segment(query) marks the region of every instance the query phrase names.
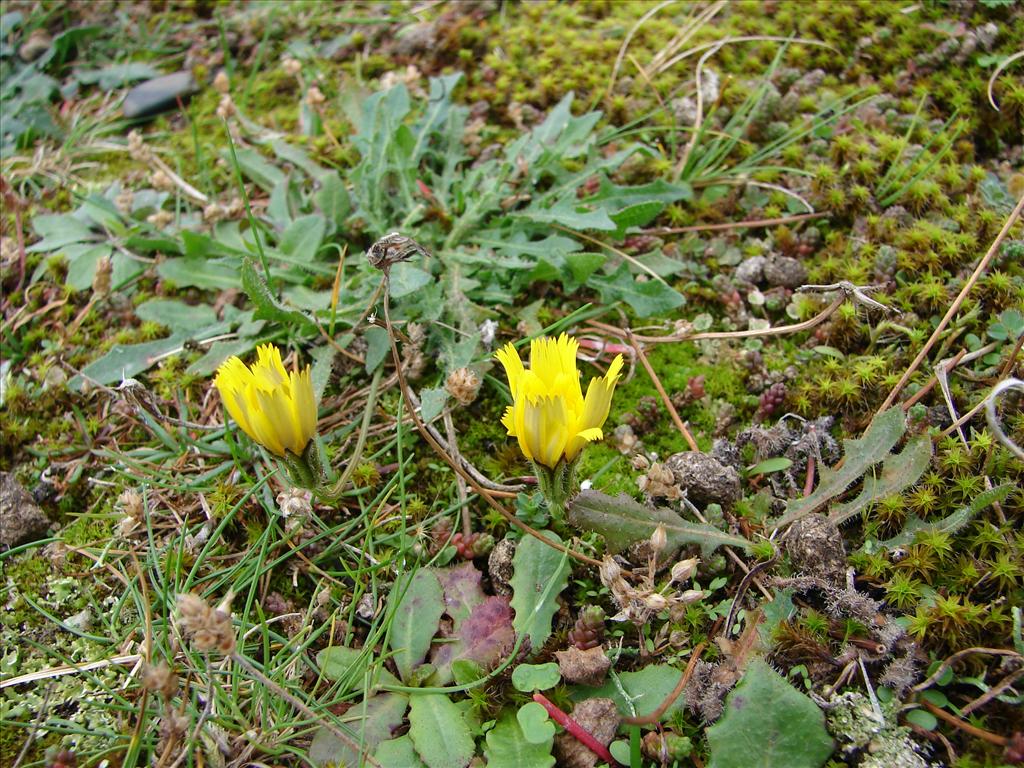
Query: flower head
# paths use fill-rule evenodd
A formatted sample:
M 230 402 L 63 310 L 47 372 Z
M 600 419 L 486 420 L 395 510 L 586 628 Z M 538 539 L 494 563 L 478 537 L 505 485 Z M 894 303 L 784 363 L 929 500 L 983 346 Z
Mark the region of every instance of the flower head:
M 602 426 L 607 418 L 614 389 L 623 363 L 621 355 L 616 356 L 605 375 L 591 380 L 584 398 L 576 365 L 577 341 L 563 334 L 557 338 L 538 338 L 531 341 L 530 368 L 526 369 L 511 342 L 495 354 L 507 373 L 513 402 L 501 420 L 509 435 L 517 438 L 522 452 L 530 460 L 553 469 L 562 460 L 572 462 L 586 444 L 603 438 Z
M 249 436 L 279 457 L 284 457 L 288 451 L 300 457 L 316 431 L 317 407 L 308 365 L 303 371 L 287 372 L 283 365 L 279 348 L 268 344 L 258 347 L 258 360 L 253 366 L 247 366 L 236 356 L 231 357 L 218 370 L 215 383 L 229 413 Z

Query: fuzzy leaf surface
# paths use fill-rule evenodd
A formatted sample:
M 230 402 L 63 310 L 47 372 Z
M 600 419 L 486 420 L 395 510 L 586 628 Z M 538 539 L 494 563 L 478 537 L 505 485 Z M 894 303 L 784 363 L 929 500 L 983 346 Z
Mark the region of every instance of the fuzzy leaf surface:
M 873 503 L 887 496 L 897 494 L 917 482 L 927 469 L 932 458 L 932 442 L 926 435 L 910 440 L 899 454 L 891 454 L 885 459 L 879 476 L 866 475 L 861 492 L 851 501 L 834 506 L 829 513 L 829 519 L 838 525 L 857 515 Z
M 722 718 L 706 731 L 711 755 L 709 768 L 820 768 L 832 754 L 834 744 L 825 727 L 823 713 L 813 701 L 798 691 L 763 661 L 757 659 L 751 663 L 739 684 L 728 696 L 726 710 Z
M 652 713 L 675 688 L 683 674 L 681 670 L 667 664 L 651 664 L 638 671 L 618 673 L 616 679 L 608 679 L 601 687 L 575 686 L 571 689 L 571 697 L 575 702 L 591 698 L 612 698 L 622 716 L 646 716 Z M 685 696 L 680 695 L 669 707 L 663 715 L 664 720 L 685 706 Z
M 472 758 L 475 750 L 474 740 L 462 712 L 445 694 L 412 694 L 411 701 L 409 734 L 419 756 L 429 768 L 465 768 Z
M 665 508 L 650 509 L 623 493 L 614 498 L 595 490 L 584 490 L 566 505 L 570 521 L 575 525 L 602 534 L 605 538 L 611 553 L 621 552 L 635 542 L 648 539 L 659 524 L 664 525 L 668 538 L 668 547 L 674 548 L 689 544 L 699 544 L 705 555 L 712 553 L 719 546 L 726 545 L 747 548 L 751 545 L 746 539 L 720 531 L 712 526 L 686 521 L 673 511 Z
M 409 701 L 407 696 L 391 693 L 375 695 L 362 703 L 355 704 L 344 716 L 344 731 L 350 735 L 353 741 L 361 745 L 364 754 L 372 754 L 377 745 L 390 738 L 395 730 L 402 724 Z M 366 763 L 356 750 L 325 728 L 320 728 L 316 733 L 309 748 L 308 757 L 317 766 L 333 765 L 348 768 L 358 768 Z
M 437 575 L 443 589 L 446 614 L 452 618 L 455 630 L 459 629 L 463 622 L 468 619 L 475 608 L 486 600 L 481 584 L 482 574 L 471 562 L 466 562 L 456 567 L 438 570 Z
M 515 634 L 513 630 L 512 614 L 508 598 L 500 596 L 490 596 L 473 608 L 471 613 L 459 623 L 451 642 L 438 644 L 431 660 L 435 667 L 439 684 L 447 684 L 452 678 L 451 664 L 460 661 L 472 661 L 485 670 L 498 662 L 513 645 Z
M 417 754 L 411 738 L 406 734 L 398 738 L 381 742 L 377 747 L 374 757 L 383 768 L 426 768 Z
M 873 420 L 861 438 L 843 441 L 843 453 L 845 460 L 838 469 L 822 467 L 817 488 L 809 496 L 789 502 L 784 516 L 774 523 L 772 527 L 783 527 L 810 513 L 842 493 L 872 466 L 888 457 L 891 450 L 905 432 L 905 418 L 901 407 L 894 407 L 882 413 Z
M 403 597 L 396 608 L 389 642 L 394 654 L 395 663 L 401 678 L 408 682 L 415 667 L 424 661 L 429 650 L 432 639 L 437 632 L 440 618 L 444 610 L 444 603 L 441 585 L 435 573 L 427 569 L 420 569 L 413 576 L 403 594 L 401 588 L 395 591 Z
M 624 301 L 641 317 L 648 317 L 663 314 L 677 308 L 685 303 L 685 299 L 680 293 L 661 281 L 653 279 L 638 283 L 624 262 L 612 275 L 592 275 L 588 283 L 599 292 L 602 303 L 610 303 L 620 300 Z
M 529 535 L 518 545 L 513 560 L 514 573 L 509 583 L 514 593 L 510 604 L 515 613 L 513 627 L 517 633 L 527 633 L 533 650 L 539 650 L 550 635 L 552 618 L 557 609 L 557 596 L 567 586 L 570 567 L 564 554 Z M 560 543 L 561 539 L 551 531 L 542 531 L 544 537 Z

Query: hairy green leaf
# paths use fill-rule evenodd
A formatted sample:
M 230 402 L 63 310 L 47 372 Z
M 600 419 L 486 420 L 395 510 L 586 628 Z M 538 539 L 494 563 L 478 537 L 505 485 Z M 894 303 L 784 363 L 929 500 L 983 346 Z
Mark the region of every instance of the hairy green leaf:
M 843 492 L 873 465 L 887 458 L 891 449 L 895 446 L 905 431 L 905 418 L 901 407 L 894 407 L 877 416 L 868 427 L 863 436 L 859 439 L 843 441 L 844 461 L 838 469 L 821 467 L 818 486 L 811 495 L 789 502 L 785 515 L 772 525 L 780 528 L 814 511 Z
M 872 548 L 892 549 L 912 544 L 919 533 L 956 533 L 975 517 L 978 513 L 994 503 L 1003 501 L 1015 487 L 1011 483 L 1006 483 L 980 493 L 971 502 L 945 517 L 937 521 L 929 523 L 922 520 L 917 515 L 912 515 L 907 519 L 901 532 L 892 538 L 876 543 Z
M 355 705 L 345 713 L 343 731 L 361 748 L 362 754 L 372 754 L 377 745 L 390 738 L 402 723 L 410 701 L 407 696 L 391 693 L 382 693 Z M 315 734 L 308 752 L 309 759 L 317 766 L 343 766 L 347 768 L 359 768 L 366 764 L 357 750 L 322 726 Z
M 374 759 L 384 768 L 425 768 L 424 764 L 416 753 L 414 745 L 411 739 L 407 734 L 397 738 L 381 742 L 374 753 Z
M 612 698 L 622 716 L 646 716 L 654 712 L 658 707 L 676 687 L 683 673 L 681 669 L 665 664 L 651 664 L 636 672 L 625 672 L 616 674 L 599 687 L 575 686 L 571 689 L 571 697 L 575 702 L 590 698 Z M 663 719 L 682 709 L 685 705 L 685 697 L 680 696 L 671 704 L 663 715 Z
M 574 525 L 600 533 L 605 537 L 610 553 L 620 552 L 636 542 L 648 539 L 659 524 L 664 525 L 670 548 L 676 548 L 688 544 L 699 544 L 705 556 L 724 544 L 747 549 L 751 544 L 746 539 L 720 531 L 712 526 L 686 521 L 673 511 L 665 508 L 647 508 L 624 493 L 614 498 L 595 490 L 584 490 L 567 505 L 568 517 Z
M 472 758 L 475 750 L 473 737 L 460 709 L 444 694 L 424 694 L 411 695 L 410 728 L 409 734 L 419 756 L 429 768 L 465 768 Z
M 611 303 L 619 300 L 624 301 L 641 317 L 649 317 L 666 313 L 685 304 L 685 299 L 681 294 L 662 281 L 651 278 L 638 280 L 629 270 L 626 264 L 622 264 L 612 275 L 592 275 L 587 283 L 599 292 L 602 302 Z
M 899 454 L 891 454 L 885 458 L 879 476 L 865 475 L 862 489 L 857 497 L 848 502 L 834 506 L 829 513 L 829 519 L 839 525 L 857 515 L 871 504 L 887 496 L 896 494 L 913 484 L 924 474 L 930 464 L 932 453 L 931 439 L 927 436 L 920 436 L 910 441 Z
M 741 681 L 729 695 L 724 716 L 706 731 L 711 757 L 708 768 L 818 768 L 826 762 L 835 747 L 825 727 L 823 713 L 813 701 L 798 691 L 763 661 L 755 659 L 748 667 Z
M 249 258 L 243 258 L 241 269 L 241 279 L 243 288 L 255 307 L 254 317 L 280 323 L 294 325 L 308 332 L 315 332 L 316 326 L 314 322 L 300 311 L 288 308 L 281 304 L 270 291 L 262 275 L 257 272 L 253 263 Z
M 429 650 L 432 639 L 437 631 L 440 618 L 444 610 L 444 603 L 441 585 L 435 573 L 428 569 L 419 569 L 409 581 L 399 581 L 394 593 L 402 596 L 394 614 L 389 641 L 394 654 L 393 658 L 401 678 L 407 681 L 417 665 L 423 662 Z
M 509 583 L 514 593 L 510 604 L 515 613 L 513 626 L 517 633 L 527 633 L 533 650 L 538 651 L 551 634 L 551 621 L 557 609 L 557 597 L 567 584 L 570 570 L 565 554 L 528 535 L 522 539 L 517 548 L 513 560 L 514 573 Z M 543 531 L 544 538 L 561 543 L 561 539 L 552 531 Z

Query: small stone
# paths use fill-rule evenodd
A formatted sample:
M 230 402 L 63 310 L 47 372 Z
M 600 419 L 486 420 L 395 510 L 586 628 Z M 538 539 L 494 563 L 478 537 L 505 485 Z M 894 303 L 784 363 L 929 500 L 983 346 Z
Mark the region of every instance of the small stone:
M 677 484 L 686 491 L 688 499 L 698 505 L 717 503 L 729 508 L 740 498 L 741 492 L 740 476 L 734 468 L 723 464 L 710 455 L 699 452 L 688 451 L 675 454 L 666 459 L 665 465 L 673 472 Z
M 153 79 L 134 87 L 128 92 L 122 108 L 125 118 L 136 119 L 150 117 L 165 111 L 175 108 L 180 100 L 187 100 L 196 89 L 191 73 L 183 71 Z
M 47 532 L 50 524 L 48 519 L 27 491 L 19 484 L 11 473 L 0 472 L 0 548 L 6 550 L 18 545 L 43 538 Z
M 52 43 L 52 39 L 48 33 L 43 29 L 37 29 L 32 31 L 25 42 L 19 47 L 18 52 L 19 58 L 26 62 L 34 61 L 49 50 Z
M 513 574 L 513 565 L 512 561 L 516 548 L 516 541 L 506 538 L 496 543 L 491 552 L 488 559 L 488 572 L 491 578 L 493 587 L 496 594 L 508 597 L 512 592 L 509 582 Z
M 845 582 L 847 556 L 842 536 L 837 525 L 820 514 L 811 514 L 793 523 L 785 540 L 785 549 L 795 567 L 801 574 L 816 577 L 833 584 L 841 585 Z
M 736 282 L 754 285 L 759 284 L 764 278 L 764 271 L 768 260 L 762 256 L 754 256 L 745 260 L 737 266 L 734 277 Z
M 620 718 L 614 701 L 607 698 L 592 698 L 583 701 L 576 705 L 571 713 L 571 717 L 600 743 L 605 746 L 609 744 L 618 729 Z M 559 765 L 565 768 L 594 768 L 599 761 L 599 757 L 570 734 L 566 732 L 555 737 L 554 749 Z
M 568 682 L 591 686 L 598 686 L 602 684 L 610 667 L 611 662 L 600 645 L 584 650 L 571 645 L 567 650 L 555 652 L 562 678 Z
M 796 288 L 804 284 L 807 279 L 807 270 L 801 262 L 793 257 L 783 256 L 778 256 L 764 263 L 764 279 L 771 286 L 781 286 L 792 289 Z

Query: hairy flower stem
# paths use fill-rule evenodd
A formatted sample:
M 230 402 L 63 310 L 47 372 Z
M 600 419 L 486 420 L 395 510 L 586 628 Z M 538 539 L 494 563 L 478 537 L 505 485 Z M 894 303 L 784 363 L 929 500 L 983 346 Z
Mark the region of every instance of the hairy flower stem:
M 576 461 L 560 461 L 556 467 L 552 469 L 540 463 L 532 462 L 535 475 L 538 481 L 538 489 L 544 497 L 549 511 L 554 519 L 564 519 L 567 502 L 580 490 L 576 475 Z

